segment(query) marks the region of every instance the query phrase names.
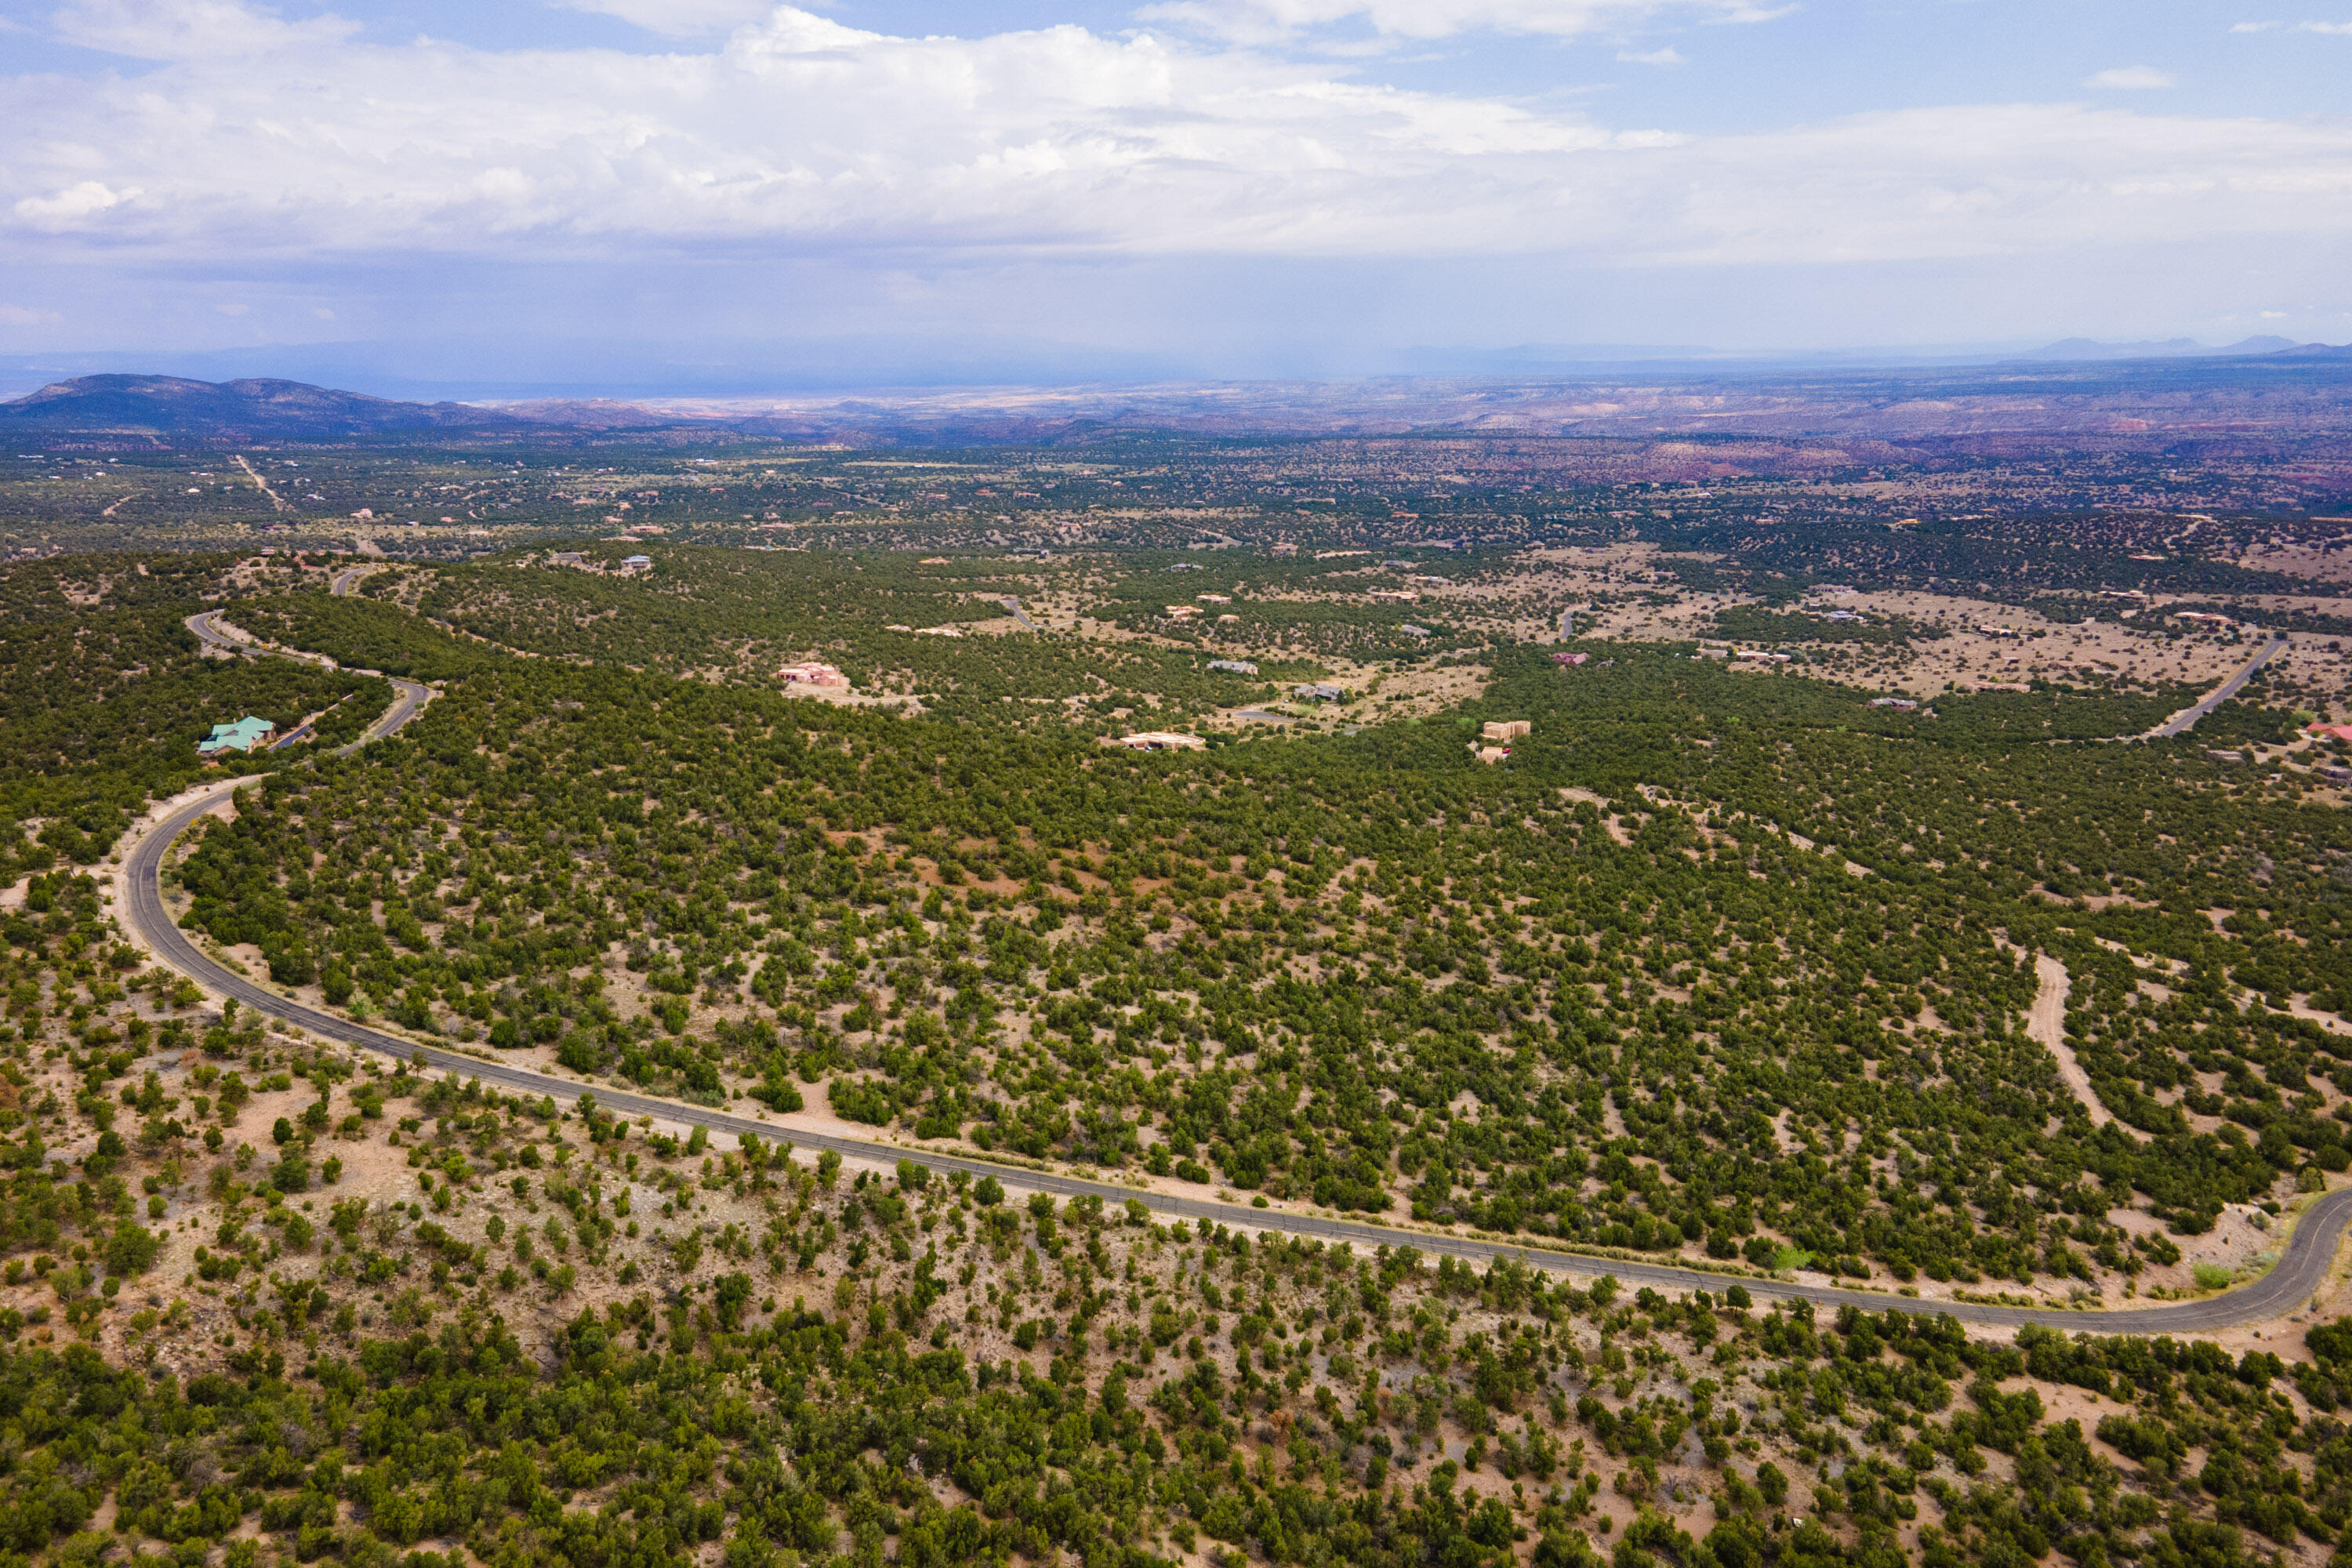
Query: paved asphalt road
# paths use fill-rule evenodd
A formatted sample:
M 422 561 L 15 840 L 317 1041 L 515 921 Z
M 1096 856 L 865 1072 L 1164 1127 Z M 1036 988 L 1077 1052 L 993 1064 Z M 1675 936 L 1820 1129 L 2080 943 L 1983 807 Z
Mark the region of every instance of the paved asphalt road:
M 402 677 L 383 677 L 395 688 L 395 699 L 391 707 L 355 741 L 334 750 L 334 756 L 347 756 L 370 742 L 393 733 L 412 720 L 434 696 L 429 687 Z M 229 635 L 218 611 L 206 611 L 186 618 L 184 624 L 205 645 L 245 657 L 276 656 L 314 664 L 321 662 L 320 658 L 269 647 Z M 347 673 L 375 676 L 381 672 L 352 668 Z
M 749 1134 L 886 1163 L 907 1158 L 937 1171 L 995 1175 L 1011 1185 L 1068 1196 L 1092 1193 L 1115 1205 L 1134 1197 L 1159 1214 L 1349 1242 L 1360 1247 L 1411 1244 L 1424 1252 L 1483 1261 L 1509 1257 L 1547 1270 L 1594 1277 L 1610 1273 L 1628 1286 L 1720 1289 L 1742 1282 L 1755 1296 L 1913 1311 L 1947 1311 L 1965 1321 L 1997 1325 L 2043 1322 L 2080 1331 L 2185 1333 L 2270 1320 L 2303 1309 L 2325 1280 L 2352 1208 L 2352 1188 L 2327 1194 L 2303 1215 L 2281 1262 L 2259 1281 L 2219 1297 L 2126 1310 L 2081 1312 L 1925 1301 L 1828 1287 L 1722 1275 L 1664 1265 L 1595 1258 L 1495 1242 L 1171 1195 L 1018 1168 L 969 1157 L 812 1132 L 685 1103 L 594 1087 L 596 1104 L 627 1118 L 644 1115 L 737 1136 Z M 170 844 L 215 800 L 188 805 L 149 834 L 135 849 L 129 869 L 130 921 L 168 965 L 265 1015 L 287 1020 L 313 1034 L 413 1061 L 421 1054 L 429 1065 L 512 1092 L 572 1100 L 583 1086 L 503 1063 L 426 1047 L 297 1003 L 228 970 L 203 952 L 177 926 L 163 901 L 159 876 Z
M 2324 1284 L 2352 1210 L 2352 1187 L 2324 1195 L 2302 1215 L 2281 1260 L 2259 1280 L 2220 1296 L 2126 1310 L 2068 1311 L 1927 1300 L 1569 1253 L 1270 1208 L 1264 1210 L 1047 1173 L 964 1156 L 813 1132 L 695 1105 L 593 1087 L 598 1107 L 626 1117 L 646 1116 L 736 1136 L 748 1135 L 887 1163 L 907 1159 L 939 1172 L 996 1176 L 1009 1185 L 1066 1196 L 1094 1194 L 1115 1205 L 1134 1198 L 1159 1214 L 1349 1243 L 1358 1247 L 1412 1245 L 1424 1253 L 1486 1262 L 1507 1258 L 1556 1273 L 1613 1277 L 1628 1287 L 1718 1290 L 1740 1282 L 1757 1298 L 1807 1300 L 1822 1306 L 1948 1313 L 1965 1321 L 1998 1326 L 2045 1323 L 2079 1331 L 2184 1334 L 2276 1319 L 2303 1309 Z M 582 1085 L 514 1066 L 428 1047 L 305 1005 L 232 972 L 208 956 L 180 929 L 163 900 L 161 875 L 169 848 L 199 816 L 219 802 L 217 795 L 183 806 L 141 839 L 127 868 L 131 904 L 124 916 L 166 964 L 242 1005 L 320 1036 L 469 1078 L 508 1091 L 572 1101 L 584 1092 Z M 401 699 L 362 742 L 396 730 L 418 710 L 429 693 L 407 681 Z M 2234 679 L 2240 685 L 2269 656 L 2267 651 Z M 2227 686 L 2208 701 L 2227 700 Z
M 2256 673 L 2290 646 L 2290 640 L 2283 635 L 2274 637 L 2243 666 L 2193 706 L 2175 715 L 2148 734 L 2147 739 L 2177 737 L 2186 732 L 2225 701 L 2235 696 Z

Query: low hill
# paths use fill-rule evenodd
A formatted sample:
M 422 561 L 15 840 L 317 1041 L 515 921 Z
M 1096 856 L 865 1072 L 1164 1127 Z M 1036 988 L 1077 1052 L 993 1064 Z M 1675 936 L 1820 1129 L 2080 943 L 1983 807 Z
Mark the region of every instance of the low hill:
M 244 379 L 217 384 L 165 376 L 102 374 L 55 383 L 15 402 L 0 404 L 0 430 L 35 435 L 91 434 L 144 435 L 163 440 L 263 438 L 312 440 L 427 430 L 515 430 L 529 425 L 512 416 L 449 402 L 428 405 L 391 400 L 284 380 Z

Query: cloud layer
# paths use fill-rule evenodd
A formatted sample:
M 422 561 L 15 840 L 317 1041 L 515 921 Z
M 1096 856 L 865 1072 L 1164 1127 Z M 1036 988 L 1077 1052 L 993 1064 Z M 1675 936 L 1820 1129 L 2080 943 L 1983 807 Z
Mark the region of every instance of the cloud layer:
M 141 74 L 90 81 L 16 78 L 0 129 L 0 235 L 16 256 L 267 260 L 428 253 L 494 258 L 894 254 L 1395 258 L 1557 253 L 1605 263 L 1786 264 L 1969 257 L 2213 235 L 2340 234 L 2352 227 L 2352 127 L 2044 104 L 1930 107 L 1731 137 L 1620 127 L 1498 99 L 1400 89 L 1246 47 L 1061 26 L 969 39 L 887 37 L 783 6 L 701 48 L 650 56 L 592 49 L 492 52 L 436 44 L 366 45 L 333 17 L 289 24 L 226 0 L 87 0 L 58 21 L 71 40 L 156 64 Z M 1654 7 L 1647 0 L 1452 0 L 1385 8 L 1338 0 L 1249 0 L 1276 31 L 1358 14 L 1377 26 L 1596 27 Z M 738 8 L 709 0 L 679 22 L 732 19 Z M 1747 7 L 1702 4 L 1682 9 L 1730 19 Z M 625 16 L 641 0 L 593 0 Z
M 1785 14 L 1788 5 L 1758 5 L 1752 0 L 1162 0 L 1143 9 L 1146 18 L 1178 22 L 1230 40 L 1260 43 L 1289 38 L 1322 29 L 1355 25 L 1387 38 L 1437 39 L 1476 31 L 1563 38 L 1618 34 L 1662 18 L 1720 22 L 1754 22 Z

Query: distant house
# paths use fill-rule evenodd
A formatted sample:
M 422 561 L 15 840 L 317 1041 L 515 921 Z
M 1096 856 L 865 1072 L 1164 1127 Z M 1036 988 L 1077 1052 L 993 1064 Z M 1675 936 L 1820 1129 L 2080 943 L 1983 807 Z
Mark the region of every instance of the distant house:
M 1883 696 L 1871 700 L 1869 706 L 1874 709 L 1888 709 L 1905 711 L 1915 710 L 1918 705 L 1914 700 L 1891 696 Z
M 1165 606 L 1165 612 L 1168 618 L 1181 621 L 1194 618 L 1202 613 L 1198 605 L 1172 605 Z
M 2345 742 L 2352 742 L 2352 724 L 2315 722 L 2305 726 L 2305 732 L 2323 739 L 2333 739 Z
M 208 736 L 197 742 L 199 756 L 212 759 L 230 751 L 245 753 L 268 745 L 276 736 L 275 725 L 266 719 L 247 715 L 233 723 L 214 725 Z
M 1118 743 L 1132 750 L 1146 751 L 1205 749 L 1206 740 L 1201 736 L 1180 732 L 1145 731 L 1133 733 L 1118 738 Z
M 1293 687 L 1292 695 L 1302 700 L 1334 702 L 1344 701 L 1346 693 L 1337 686 L 1322 683 L 1303 683 Z
M 1260 668 L 1255 661 L 1229 659 L 1215 659 L 1208 662 L 1205 668 L 1211 670 L 1246 675 L 1256 675 Z
M 1399 626 L 1398 630 L 1400 634 L 1417 638 L 1425 638 L 1432 635 L 1430 629 L 1414 624 L 1405 623 Z
M 650 557 L 643 554 L 636 554 L 624 558 L 617 569 L 620 575 L 632 576 L 650 573 L 654 564 Z
M 1510 754 L 1508 749 L 1490 744 L 1483 746 L 1474 742 L 1468 748 L 1480 763 L 1492 764 L 1507 759 Z
M 1589 660 L 1590 655 L 1584 652 L 1566 653 L 1556 652 L 1551 657 L 1555 663 L 1570 667 L 1581 666 Z
M 1493 742 L 1507 742 L 1528 736 L 1531 733 L 1531 722 L 1527 721 L 1488 721 L 1482 725 L 1482 738 Z
M 813 686 L 841 687 L 848 684 L 842 670 L 829 664 L 813 660 L 783 665 L 778 674 L 788 684 L 803 684 Z
M 583 565 L 585 560 L 580 552 L 556 552 L 551 553 L 547 558 L 549 565 L 577 568 Z
M 1196 599 L 1203 603 L 1213 605 L 1223 605 L 1232 603 L 1232 597 L 1228 595 L 1204 592 L 1196 595 Z

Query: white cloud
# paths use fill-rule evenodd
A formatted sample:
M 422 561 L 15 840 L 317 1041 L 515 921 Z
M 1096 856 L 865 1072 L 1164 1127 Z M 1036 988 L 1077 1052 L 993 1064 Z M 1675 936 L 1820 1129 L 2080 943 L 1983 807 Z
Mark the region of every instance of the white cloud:
M 2296 30 L 2307 33 L 2343 36 L 2352 36 L 2352 21 L 2308 21 L 2298 25 Z
M 318 49 L 349 39 L 360 31 L 360 24 L 330 15 L 291 24 L 236 0 L 72 0 L 51 19 L 58 35 L 67 42 L 143 59 L 243 58 Z
M 566 8 L 611 16 L 666 37 L 691 38 L 730 30 L 765 17 L 773 7 L 770 0 L 556 0 Z
M 45 195 L 28 195 L 14 202 L 14 212 L 33 224 L 46 227 L 70 226 L 117 206 L 136 191 L 118 193 L 100 181 L 84 180 Z
M 1643 64 L 1660 67 L 1675 66 L 1686 63 L 1685 58 L 1671 46 L 1645 52 L 1620 50 L 1616 58 L 1622 62 Z
M 2086 79 L 2084 85 L 2098 89 L 2126 90 L 2145 90 L 2167 89 L 2177 85 L 2170 75 L 2155 68 L 2144 66 L 2133 66 L 2102 70 Z
M 2253 34 L 2276 30 L 2284 25 L 2275 20 L 2242 21 L 2232 25 L 2229 31 L 2233 34 Z
M 1138 12 L 1146 20 L 1175 23 L 1234 41 L 1258 44 L 1291 38 L 1319 29 L 1355 24 L 1387 37 L 1425 39 L 1483 32 L 1568 37 L 1622 33 L 1664 14 L 1718 22 L 1755 22 L 1783 15 L 1792 6 L 1756 5 L 1750 0 L 1159 0 Z
M 0 302 L 0 326 L 26 327 L 60 322 L 63 319 L 58 311 Z
M 85 256 L 263 264 L 433 254 L 515 259 L 862 255 L 879 267 L 995 256 L 1415 257 L 1568 253 L 1605 263 L 1840 262 L 2041 252 L 2202 236 L 2352 230 L 2352 126 L 2032 105 L 1925 108 L 1732 137 L 1618 129 L 1514 102 L 1368 85 L 1330 66 L 1065 26 L 969 39 L 887 37 L 787 7 L 701 51 L 644 56 L 590 49 L 491 52 L 422 44 L 390 47 L 247 26 L 277 58 L 267 70 L 199 43 L 135 79 L 18 78 L 0 132 L 0 205 L 24 221 L 0 230 L 0 254 L 48 262 Z M 140 12 L 139 39 L 188 37 L 165 2 Z

